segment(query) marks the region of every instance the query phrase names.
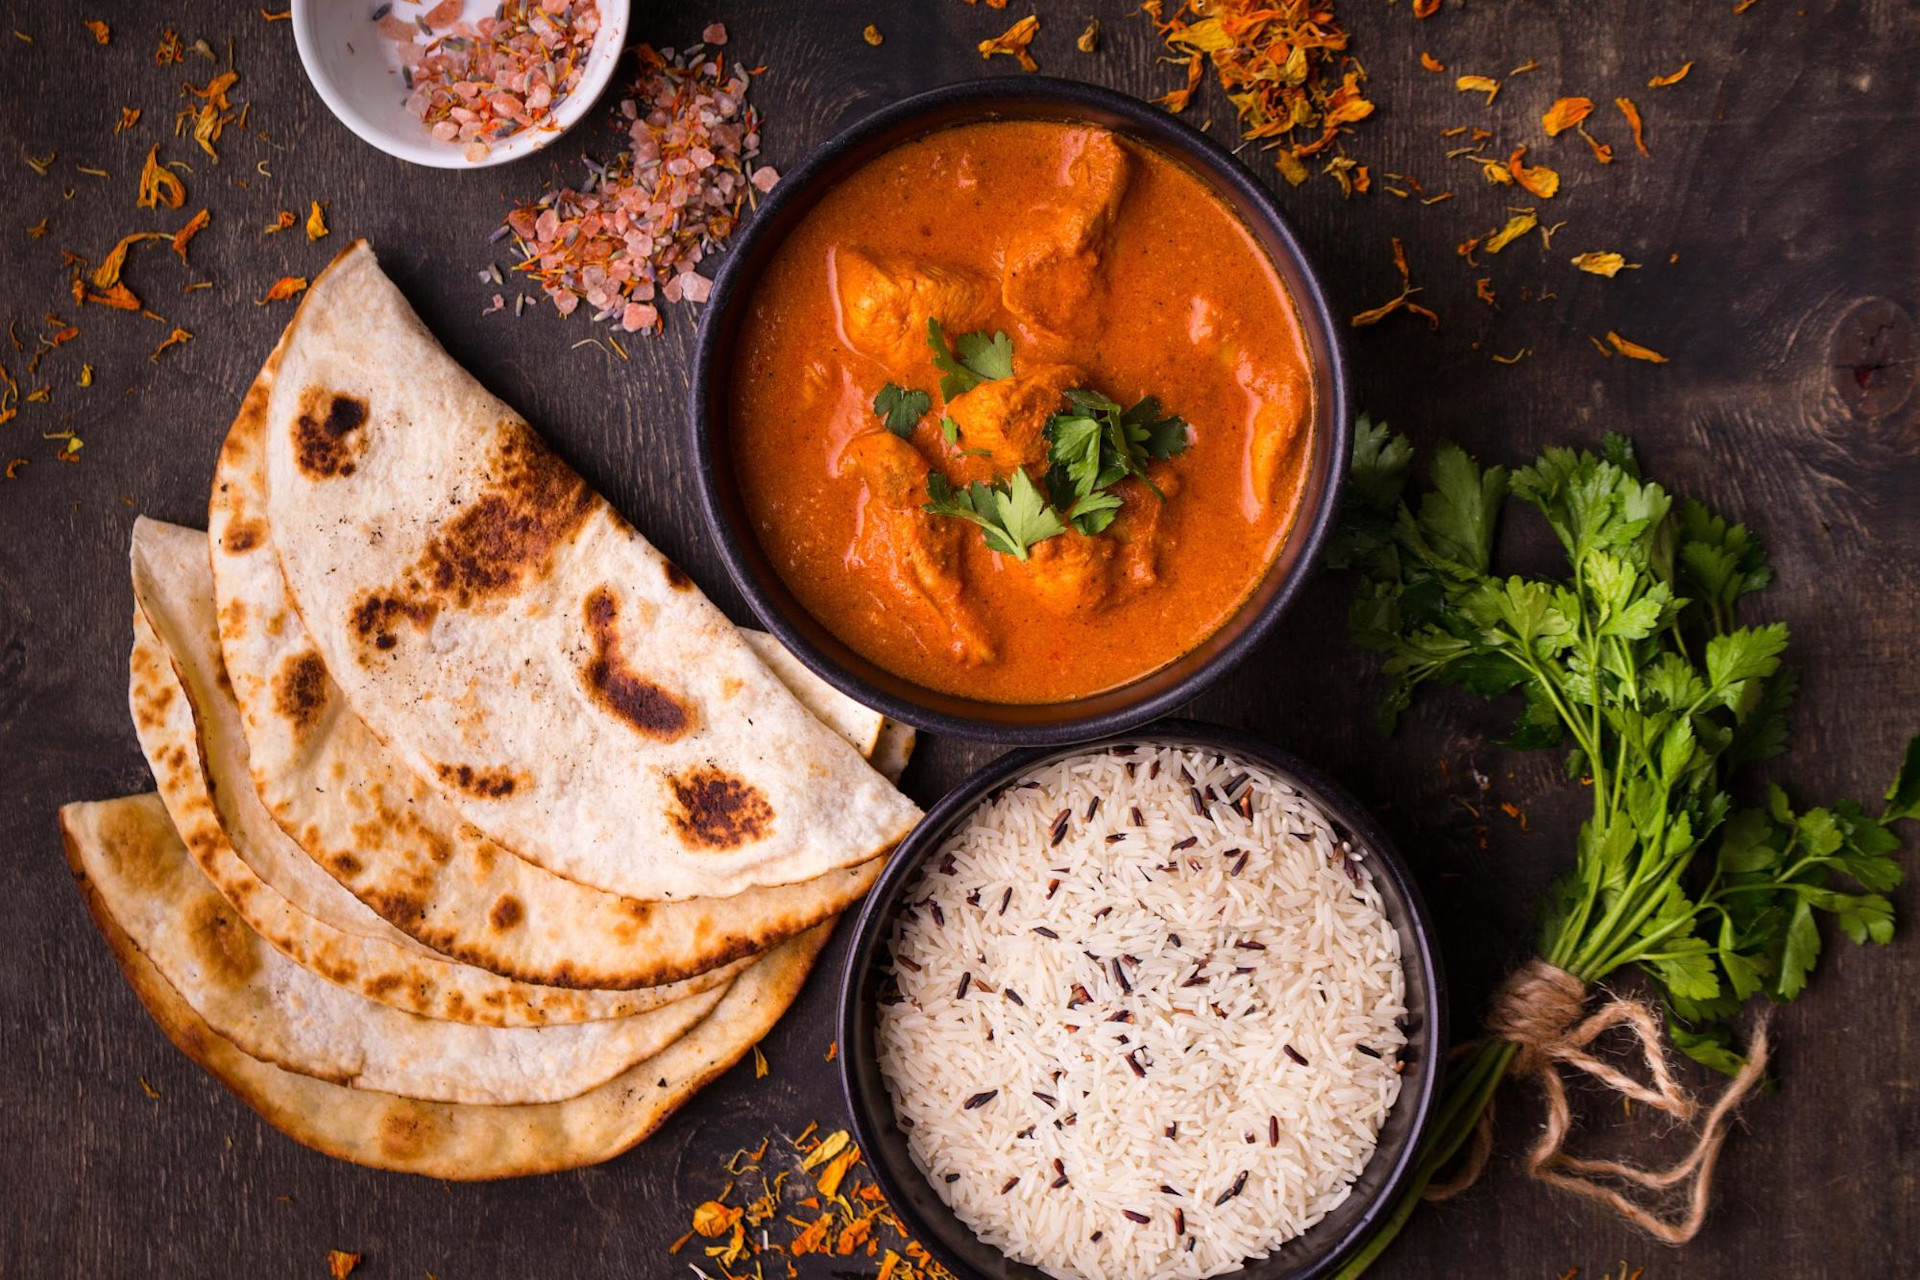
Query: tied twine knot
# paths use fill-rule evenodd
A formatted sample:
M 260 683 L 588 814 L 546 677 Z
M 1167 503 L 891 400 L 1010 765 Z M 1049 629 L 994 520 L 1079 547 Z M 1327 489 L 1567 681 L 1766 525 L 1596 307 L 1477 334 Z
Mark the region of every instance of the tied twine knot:
M 1574 1156 L 1564 1150 L 1572 1120 L 1561 1065 L 1581 1071 L 1615 1091 L 1683 1121 L 1694 1120 L 1702 1104 L 1674 1078 L 1663 1043 L 1661 1023 L 1648 1002 L 1615 995 L 1590 1015 L 1585 1014 L 1587 990 L 1576 976 L 1537 957 L 1508 977 L 1496 994 L 1486 1024 L 1491 1035 L 1519 1046 L 1508 1073 L 1536 1080 L 1545 1098 L 1546 1113 L 1540 1134 L 1525 1157 L 1532 1177 L 1611 1207 L 1630 1222 L 1669 1245 L 1685 1244 L 1699 1232 L 1709 1203 L 1714 1168 L 1735 1111 L 1759 1083 L 1770 1051 L 1764 1012 L 1757 1021 L 1742 1068 L 1707 1111 L 1690 1152 L 1665 1170 Z M 1470 1148 L 1455 1176 L 1430 1184 L 1425 1198 L 1440 1202 L 1468 1189 L 1484 1171 L 1493 1145 L 1493 1108 L 1490 1103 L 1477 1123 Z M 1616 1027 L 1626 1027 L 1636 1038 L 1649 1079 L 1645 1083 L 1596 1057 L 1589 1048 L 1598 1037 Z M 1677 1219 L 1664 1218 L 1600 1179 L 1611 1179 L 1654 1192 L 1685 1184 L 1686 1209 Z

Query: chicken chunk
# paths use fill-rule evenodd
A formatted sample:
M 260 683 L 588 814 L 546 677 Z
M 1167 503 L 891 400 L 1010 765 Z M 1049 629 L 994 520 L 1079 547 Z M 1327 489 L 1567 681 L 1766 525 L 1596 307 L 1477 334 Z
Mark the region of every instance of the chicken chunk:
M 1050 364 L 979 385 L 954 399 L 947 410 L 957 426 L 961 450 L 986 450 L 995 472 L 1007 475 L 1016 467 L 1044 464 L 1050 448 L 1043 431 L 1049 419 L 1062 408 L 1064 391 L 1086 384 L 1085 372 L 1072 365 Z
M 1293 474 L 1293 468 L 1286 465 L 1309 436 L 1305 429 L 1311 404 L 1310 392 L 1299 377 L 1265 377 L 1254 381 L 1248 389 L 1256 398 L 1249 455 L 1249 473 L 1255 498 L 1262 504 L 1280 503 L 1279 481 L 1282 476 Z
M 1028 232 L 1008 249 L 1003 267 L 1002 298 L 1007 308 L 1026 323 L 1064 337 L 1084 335 L 1097 327 L 1101 287 L 1100 262 L 1130 178 L 1131 160 L 1119 140 L 1102 128 L 1069 131 L 1063 149 L 1060 179 L 1063 192 L 1039 230 Z
M 934 264 L 904 262 L 843 247 L 832 252 L 831 266 L 840 327 L 847 342 L 860 353 L 881 362 L 895 374 L 924 373 L 931 357 L 927 342 L 929 318 L 938 320 L 951 335 L 984 327 L 993 317 L 991 287 L 968 271 Z
M 1096 611 L 1106 604 L 1112 592 L 1116 543 L 1105 536 L 1089 537 L 1070 527 L 1065 533 L 1034 544 L 1024 567 L 1035 601 L 1055 614 Z
M 911 444 L 885 431 L 873 431 L 852 439 L 841 456 L 840 474 L 857 476 L 866 487 L 851 559 L 863 569 L 884 579 L 891 586 L 911 627 L 932 647 L 944 649 L 960 662 L 976 666 L 995 657 L 993 641 L 964 594 L 960 571 L 961 540 L 968 526 L 959 521 L 935 517 L 923 510 L 929 466 Z
M 1121 542 L 1118 569 L 1122 587 L 1129 592 L 1153 585 L 1157 580 L 1158 555 L 1165 538 L 1161 523 L 1168 503 L 1136 480 L 1120 486 L 1122 505 L 1111 531 Z M 1148 468 L 1149 477 L 1169 502 L 1180 489 L 1180 477 L 1167 463 L 1153 463 Z

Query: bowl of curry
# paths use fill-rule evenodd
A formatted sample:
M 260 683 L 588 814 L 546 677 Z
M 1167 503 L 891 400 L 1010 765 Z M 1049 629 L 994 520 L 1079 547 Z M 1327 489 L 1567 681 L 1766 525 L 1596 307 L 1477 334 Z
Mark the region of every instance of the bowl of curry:
M 1121 731 L 1182 706 L 1261 642 L 1310 572 L 1335 511 L 1350 440 L 1340 337 L 1314 273 L 1269 191 L 1218 144 L 1154 108 L 1106 89 L 1028 77 L 950 85 L 888 107 L 824 146 L 763 205 L 721 272 L 699 338 L 690 411 L 703 507 L 734 579 L 763 623 L 820 675 L 855 698 L 924 729 L 1006 742 L 1063 743 Z

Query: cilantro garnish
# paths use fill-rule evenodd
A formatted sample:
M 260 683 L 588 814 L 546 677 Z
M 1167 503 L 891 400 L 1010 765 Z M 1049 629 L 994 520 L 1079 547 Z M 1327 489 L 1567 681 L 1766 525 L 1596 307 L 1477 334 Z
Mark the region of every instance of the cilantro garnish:
M 926 392 L 914 389 L 906 389 L 890 382 L 885 384 L 875 398 L 872 407 L 875 414 L 882 417 L 887 430 L 904 439 L 910 439 L 916 424 L 931 409 L 931 398 Z
M 927 512 L 968 520 L 982 527 L 988 547 L 1026 561 L 1031 545 L 1066 532 L 1064 525 L 1022 469 L 1014 469 L 1009 481 L 990 485 L 978 481 L 956 490 L 940 471 L 929 472 Z
M 1103 492 L 1129 475 L 1139 479 L 1158 496 L 1164 497 L 1147 475 L 1146 463 L 1179 455 L 1189 446 L 1189 427 L 1179 416 L 1162 416 L 1157 399 L 1149 395 L 1124 412 L 1118 403 L 1094 391 L 1076 389 L 1065 392 L 1070 410 L 1052 416 L 1044 430 L 1050 443 L 1048 487 L 1057 504 L 1069 510 L 1069 517 L 1083 533 L 1098 533 L 1109 525 L 1120 500 Z
M 983 382 L 1002 379 L 1012 375 L 1012 342 L 1004 332 L 975 332 L 959 335 L 950 351 L 944 330 L 937 318 L 929 317 L 927 342 L 933 353 L 933 364 L 943 375 L 939 385 L 943 398 L 951 401 Z
M 1356 642 L 1381 654 L 1392 686 L 1382 717 L 1389 728 L 1421 685 L 1441 680 L 1486 698 L 1513 692 L 1523 699 L 1509 746 L 1566 750 L 1566 774 L 1587 784 L 1593 809 L 1572 843 L 1572 866 L 1548 901 L 1537 954 L 1589 987 L 1636 965 L 1665 997 L 1673 1044 L 1705 1065 L 1732 1074 L 1744 1065 L 1728 1022 L 1756 994 L 1780 1003 L 1801 995 L 1822 948 L 1819 914 L 1856 943 L 1889 941 L 1894 928 L 1888 893 L 1903 880 L 1892 823 L 1920 816 L 1920 738 L 1911 743 L 1879 818 L 1850 800 L 1796 811 L 1776 786 L 1765 808 L 1735 810 L 1729 779 L 1741 766 L 1783 750 L 1794 674 L 1780 663 L 1789 636 L 1783 624 L 1735 625 L 1736 603 L 1773 577 L 1753 534 L 1645 480 L 1628 440 L 1609 434 L 1598 454 L 1553 447 L 1518 472 L 1478 464 L 1452 444 L 1434 452 L 1426 490 L 1405 498 L 1412 449 L 1363 417 L 1356 432 L 1351 496 L 1332 560 L 1361 575 L 1349 618 Z M 1430 1136 L 1405 1204 L 1408 1208 L 1473 1133 L 1517 1047 L 1493 1037 L 1451 1069 L 1439 1129 Z M 1504 575 L 1493 567 L 1494 532 L 1511 498 L 1538 512 L 1566 555 L 1564 572 L 1549 576 Z M 1407 1217 L 1398 1211 L 1340 1274 L 1358 1277 Z

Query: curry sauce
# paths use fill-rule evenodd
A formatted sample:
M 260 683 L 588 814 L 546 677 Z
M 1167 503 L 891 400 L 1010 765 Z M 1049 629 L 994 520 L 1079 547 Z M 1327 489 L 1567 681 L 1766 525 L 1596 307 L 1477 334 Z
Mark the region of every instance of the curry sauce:
M 1301 494 L 1312 423 L 1312 387 L 1299 319 L 1276 271 L 1251 234 L 1201 180 L 1167 156 L 1092 126 L 1010 120 L 949 128 L 884 153 L 829 190 L 782 244 L 753 290 L 732 375 L 729 413 L 736 472 L 753 529 L 778 573 L 804 606 L 853 649 L 908 680 L 963 696 L 1010 703 L 1052 702 L 1089 695 L 1149 673 L 1192 649 L 1226 621 L 1259 582 L 1287 534 Z M 1183 452 L 1157 458 L 1110 487 L 1119 507 L 1092 536 L 1071 526 L 1009 555 L 964 518 L 928 512 L 930 482 L 998 484 L 1004 491 L 1017 468 L 1047 497 L 1051 418 L 1069 408 L 1068 391 L 1090 391 L 1125 406 L 1151 395 L 1186 424 Z M 950 337 L 1004 333 L 1011 342 L 1011 372 L 943 397 L 928 321 Z M 926 394 L 927 411 L 891 432 L 874 402 L 885 387 Z

